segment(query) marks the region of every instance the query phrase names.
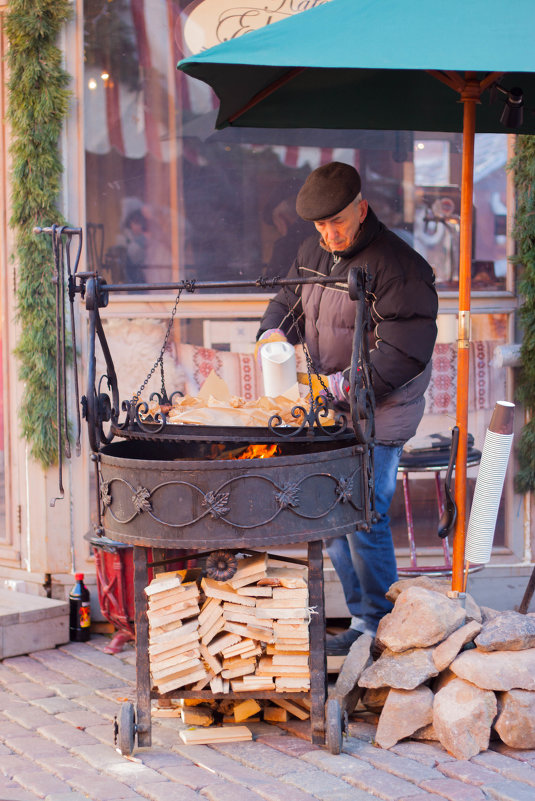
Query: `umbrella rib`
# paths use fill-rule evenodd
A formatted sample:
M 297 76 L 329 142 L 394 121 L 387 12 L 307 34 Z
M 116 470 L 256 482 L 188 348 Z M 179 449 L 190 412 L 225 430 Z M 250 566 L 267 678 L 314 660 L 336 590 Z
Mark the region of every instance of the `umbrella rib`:
M 494 72 L 488 74 L 480 83 L 481 91 L 485 90 L 494 83 L 498 81 L 502 78 L 505 73 L 501 72 Z
M 459 73 L 451 71 L 446 71 L 428 70 L 427 72 L 431 75 L 459 93 L 462 93 L 466 86 L 466 79 Z M 479 89 L 481 93 L 494 83 L 500 80 L 504 73 L 502 72 L 493 72 L 489 74 L 479 82 Z
M 305 67 L 298 67 L 290 70 L 281 77 L 270 84 L 251 98 L 249 102 L 239 110 L 228 117 L 228 123 L 231 124 L 245 113 L 279 88 L 295 78 L 305 70 Z
M 465 84 L 465 80 L 459 73 L 450 71 L 446 72 L 447 71 L 427 70 L 428 73 L 445 84 L 452 89 L 460 93 L 464 88 Z

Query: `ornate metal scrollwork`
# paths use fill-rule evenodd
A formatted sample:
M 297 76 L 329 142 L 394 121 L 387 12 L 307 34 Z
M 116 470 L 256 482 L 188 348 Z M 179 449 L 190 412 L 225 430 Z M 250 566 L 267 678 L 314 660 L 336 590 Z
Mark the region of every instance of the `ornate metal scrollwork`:
M 110 506 L 112 502 L 112 497 L 109 491 L 109 482 L 103 481 L 101 479 L 100 486 L 100 497 L 104 508 Z
M 138 486 L 132 498 L 133 504 L 138 513 L 141 512 L 152 512 L 152 505 L 150 499 L 151 494 L 149 490 L 142 486 Z
M 336 488 L 336 492 L 340 499 L 342 503 L 350 501 L 351 499 L 353 488 L 353 477 L 347 478 L 343 477 L 339 479 L 338 485 Z
M 281 508 L 282 509 L 293 507 L 295 508 L 299 506 L 299 486 L 295 483 L 283 485 L 281 492 L 275 493 L 275 497 Z
M 231 510 L 228 504 L 230 492 L 221 493 L 210 491 L 205 495 L 201 505 L 202 507 L 207 508 L 212 518 L 217 519 L 221 518 Z
M 296 437 L 308 427 L 310 434 L 314 436 L 314 431 L 319 431 L 330 438 L 336 438 L 347 432 L 347 416 L 333 408 L 331 401 L 321 396 L 317 396 L 308 410 L 304 406 L 298 405 L 294 406 L 291 411 L 292 417 L 301 421 L 297 427 L 289 426 L 279 414 L 272 415 L 268 422 L 268 427 L 271 432 L 284 439 Z M 323 424 L 323 419 L 328 420 L 328 424 Z
M 265 474 L 251 473 L 244 473 L 226 480 L 219 487 L 206 491 L 186 480 L 176 480 L 159 483 L 152 490 L 139 486 L 135 488 L 124 478 L 111 478 L 106 483 L 106 496 L 111 498 L 110 487 L 113 482 L 123 483 L 129 489 L 132 503 L 132 513 L 121 519 L 115 514 L 112 503 L 107 503 L 107 511 L 118 524 L 128 524 L 141 513 L 148 513 L 158 524 L 173 528 L 184 528 L 198 522 L 208 515 L 232 527 L 245 530 L 259 527 L 270 523 L 284 511 L 288 511 L 304 520 L 318 520 L 330 514 L 339 503 L 348 503 L 360 512 L 362 508 L 353 499 L 353 491 L 356 474 L 363 468 L 360 462 L 351 474 L 337 477 L 327 472 L 308 473 L 293 483 L 286 482 L 281 485 Z M 171 486 L 188 488 L 193 495 L 200 496 L 200 513 L 188 520 L 164 520 L 156 514 L 153 502 L 157 492 Z M 239 512 L 241 500 L 233 510 L 232 486 L 237 484 L 242 491 L 247 481 L 252 479 L 264 482 L 272 487 L 272 503 L 267 491 L 264 495 L 262 503 L 258 505 L 258 512 L 264 516 L 249 523 L 242 523 L 232 517 L 232 511 Z M 313 513 L 306 509 L 307 494 L 303 485 L 310 480 L 320 481 L 332 485 L 332 492 L 319 492 L 316 485 L 313 496 L 314 503 L 317 508 L 321 497 L 325 499 L 319 510 Z M 265 513 L 271 507 L 275 511 Z

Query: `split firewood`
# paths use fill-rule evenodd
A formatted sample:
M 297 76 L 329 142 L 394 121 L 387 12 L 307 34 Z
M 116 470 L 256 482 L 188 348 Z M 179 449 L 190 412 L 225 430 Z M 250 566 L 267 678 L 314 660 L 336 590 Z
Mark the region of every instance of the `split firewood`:
M 261 710 L 261 706 L 253 699 L 247 699 L 247 700 L 237 704 L 234 707 L 233 713 L 235 722 L 239 723 L 253 716 Z
M 221 676 L 214 676 L 210 681 L 210 688 L 213 694 L 218 694 L 223 692 L 223 681 Z
M 287 699 L 274 699 L 273 702 L 276 705 L 286 710 L 292 714 L 296 717 L 301 720 L 307 720 L 310 716 L 308 712 L 294 702 Z
M 181 717 L 181 712 L 180 708 L 176 707 L 156 707 L 151 710 L 151 716 L 155 718 L 169 718 L 174 717 L 178 718 Z
M 254 599 L 242 595 L 238 595 L 236 591 L 227 583 L 216 581 L 205 576 L 201 582 L 201 586 L 205 593 L 206 597 L 220 599 L 226 601 L 241 603 L 245 606 L 250 606 L 254 607 L 255 603 Z
M 200 650 L 200 654 L 209 667 L 215 675 L 219 674 L 221 671 L 223 666 L 222 665 L 215 655 L 211 654 L 207 647 L 201 643 Z
M 214 713 L 210 708 L 203 706 L 198 706 L 194 707 L 183 707 L 181 710 L 181 721 L 187 725 L 203 726 L 210 726 L 214 721 Z
M 203 665 L 195 670 L 188 670 L 185 674 L 179 671 L 178 673 L 173 676 L 168 677 L 166 681 L 158 683 L 157 686 L 158 691 L 162 694 L 188 685 L 205 679 L 207 675 Z
M 231 689 L 236 692 L 272 691 L 279 692 L 307 692 L 310 686 L 309 655 L 309 603 L 306 566 L 261 552 L 237 560 L 237 570 L 233 576 L 222 582 L 187 571 L 171 571 L 157 575 L 147 588 L 149 633 L 149 660 L 153 686 L 162 694 L 183 688 L 202 690 L 208 686 L 213 695 L 223 695 Z M 226 715 L 234 716 L 233 707 Z
M 264 586 L 257 584 L 242 587 L 237 589 L 237 594 L 242 596 L 259 597 L 272 597 L 273 588 L 270 586 Z
M 219 654 L 223 649 L 239 642 L 241 637 L 237 634 L 231 633 L 222 633 L 215 638 L 213 642 L 208 645 L 207 649 L 211 655 Z
M 231 680 L 232 691 L 237 692 L 270 691 L 275 691 L 275 683 L 273 679 L 269 678 L 258 677 L 253 674 L 249 675 L 246 675 L 241 678 Z M 245 679 L 251 679 L 251 682 L 245 683 Z
M 252 732 L 245 726 L 229 726 L 227 727 L 212 727 L 204 729 L 189 729 L 180 731 L 180 737 L 185 744 L 209 744 L 217 742 L 235 742 L 252 740 Z
M 256 659 L 252 659 L 248 660 L 240 660 L 243 664 L 237 666 L 230 669 L 223 669 L 221 675 L 223 679 L 231 679 L 243 676 L 243 675 L 255 672 L 256 666 Z
M 310 680 L 305 677 L 277 676 L 275 679 L 275 684 L 276 692 L 308 692 L 310 689 Z
M 288 718 L 288 711 L 282 708 L 274 706 L 269 706 L 264 708 L 263 713 L 263 717 L 265 721 L 272 722 L 287 722 Z
M 236 572 L 228 581 L 231 587 L 236 590 L 248 584 L 255 583 L 267 575 L 267 566 L 268 558 L 266 553 L 261 553 L 254 556 L 245 558 L 238 560 L 238 564 Z
M 305 596 L 299 597 L 274 596 L 271 598 L 258 598 L 256 604 L 256 609 L 299 609 L 305 609 L 308 601 L 308 592 Z M 274 588 L 274 593 L 278 588 Z

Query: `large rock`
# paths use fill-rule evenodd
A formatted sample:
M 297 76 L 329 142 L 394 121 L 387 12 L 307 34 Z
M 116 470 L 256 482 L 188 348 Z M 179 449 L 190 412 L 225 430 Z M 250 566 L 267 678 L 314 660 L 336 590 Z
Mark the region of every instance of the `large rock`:
M 339 699 L 342 706 L 350 713 L 354 710 L 357 702 L 363 691 L 358 684 L 358 680 L 365 668 L 373 662 L 370 651 L 373 640 L 371 636 L 364 633 L 353 643 L 340 671 L 335 685 L 329 692 L 329 697 L 334 697 Z
M 433 648 L 422 649 L 416 648 L 400 653 L 396 653 L 386 649 L 378 660 L 366 669 L 362 674 L 359 680 L 359 686 L 368 688 L 391 687 L 397 689 L 412 690 L 438 674 L 432 658 Z
M 471 682 L 484 690 L 507 691 L 513 689 L 535 690 L 535 648 L 521 651 L 505 651 L 483 652 L 476 648 L 460 653 L 450 665 L 450 669 L 459 677 Z
M 433 724 L 434 730 L 444 748 L 457 759 L 468 759 L 488 748 L 492 723 L 497 713 L 497 701 L 493 692 L 482 690 L 474 685 L 461 679 L 455 679 L 440 690 L 435 697 L 433 712 Z
M 473 640 L 481 630 L 481 624 L 475 621 L 471 621 L 455 631 L 435 648 L 433 654 L 433 658 L 435 665 L 440 672 L 450 665 L 465 644 Z
M 425 648 L 440 642 L 465 623 L 465 611 L 458 601 L 450 599 L 440 593 L 416 586 L 411 586 L 400 594 L 395 602 L 394 609 L 381 620 L 375 637 L 391 651 L 400 652 L 416 647 Z
M 418 576 L 405 579 L 401 579 L 391 585 L 385 597 L 394 604 L 400 593 L 413 586 L 416 586 L 446 595 L 451 591 L 451 579 L 425 576 Z M 466 620 L 475 620 L 482 623 L 482 614 L 479 606 L 471 595 L 467 593 L 465 599 Z
M 475 642 L 479 650 L 488 652 L 501 650 L 512 651 L 524 650 L 535 647 L 535 618 L 512 611 L 507 611 L 498 615 L 484 624 L 480 634 L 476 638 Z
M 432 723 L 419 729 L 412 733 L 411 738 L 413 741 L 414 739 L 419 740 L 438 741 L 438 737 L 435 731 L 433 724 Z
M 398 596 L 404 591 L 411 587 L 416 586 L 444 594 L 446 594 L 451 588 L 451 580 L 446 578 L 435 578 L 427 576 L 417 576 L 404 579 L 400 579 L 390 586 L 385 596 L 389 600 L 393 603 L 397 600 Z
M 481 616 L 481 621 L 483 624 L 491 620 L 497 616 L 501 614 L 501 612 L 492 608 L 484 606 L 480 606 Z
M 414 732 L 430 724 L 433 719 L 433 704 L 434 696 L 431 690 L 425 686 L 420 686 L 413 690 L 405 690 L 391 689 L 388 695 L 379 719 L 375 740 L 378 745 L 383 748 L 389 748 L 396 744 L 399 740 L 409 736 Z
M 384 706 L 387 697 L 390 691 L 390 687 L 382 687 L 380 688 L 371 688 L 366 690 L 361 700 L 363 705 L 370 711 L 379 714 Z
M 524 690 L 514 689 L 507 692 L 501 693 L 498 700 L 499 714 L 494 726 L 502 741 L 512 748 L 529 749 L 535 749 L 535 692 Z
M 435 695 L 447 684 L 454 679 L 459 678 L 448 668 L 444 669 L 446 670 L 441 671 L 438 675 L 430 684 L 431 689 Z

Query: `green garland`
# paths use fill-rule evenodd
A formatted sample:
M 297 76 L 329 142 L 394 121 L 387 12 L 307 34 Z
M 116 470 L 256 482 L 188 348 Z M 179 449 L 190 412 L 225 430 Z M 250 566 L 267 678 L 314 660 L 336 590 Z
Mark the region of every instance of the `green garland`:
M 9 44 L 8 59 L 10 75 L 8 87 L 8 115 L 13 133 L 11 186 L 13 211 L 10 223 L 15 232 L 17 271 L 17 308 L 21 334 L 15 351 L 20 363 L 19 375 L 25 386 L 20 409 L 20 418 L 23 436 L 29 442 L 32 455 L 46 467 L 57 461 L 56 388 L 55 292 L 52 280 L 53 268 L 50 237 L 33 235 L 33 226 L 46 226 L 63 222 L 56 206 L 61 186 L 62 166 L 58 149 L 59 138 L 68 109 L 70 93 L 67 88 L 70 78 L 62 66 L 62 53 L 55 44 L 62 27 L 72 14 L 72 7 L 68 0 L 11 0 L 6 20 L 6 30 Z
M 516 245 L 516 254 L 513 260 L 521 267 L 521 274 L 518 286 L 518 291 L 523 300 L 519 313 L 519 318 L 522 328 L 521 363 L 516 387 L 516 395 L 518 399 L 531 414 L 535 415 L 535 136 L 517 136 L 515 154 L 508 166 L 513 172 L 517 201 L 515 223 L 513 234 Z M 535 417 L 532 418 L 522 430 L 518 448 L 519 469 L 515 479 L 515 489 L 522 493 L 535 489 Z

